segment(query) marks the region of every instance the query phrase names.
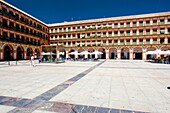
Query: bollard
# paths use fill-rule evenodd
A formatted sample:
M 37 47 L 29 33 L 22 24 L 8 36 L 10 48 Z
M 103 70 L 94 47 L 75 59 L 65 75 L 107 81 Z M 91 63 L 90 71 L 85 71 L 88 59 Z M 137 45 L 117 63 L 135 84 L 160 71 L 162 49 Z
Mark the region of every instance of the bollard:
M 17 64 L 17 59 L 16 61 L 16 66 Z
M 170 90 L 170 86 L 169 86 L 166 88 Z

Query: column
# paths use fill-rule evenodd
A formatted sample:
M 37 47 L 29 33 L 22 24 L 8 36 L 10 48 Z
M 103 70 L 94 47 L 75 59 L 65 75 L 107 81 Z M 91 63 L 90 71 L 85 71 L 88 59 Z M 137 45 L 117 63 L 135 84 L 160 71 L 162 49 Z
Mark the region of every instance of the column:
M 27 59 L 27 51 L 24 51 L 24 59 Z
M 13 57 L 15 61 L 17 58 L 16 54 L 17 56 L 17 51 L 15 49 L 13 53 L 14 56 Z M 11 54 L 12 54 L 12 53 L 11 52 Z
M 69 58 L 69 53 L 70 52 L 66 51 L 66 58 Z
M 59 55 L 60 57 L 58 49 L 56 55 L 57 53 L 57 59 L 59 59 Z
M 76 50 L 75 49 L 76 55 L 75 53 L 75 58 L 78 58 L 78 53 L 77 55 L 78 51 Z
M 117 50 L 117 60 L 120 60 L 121 58 L 121 50 Z
M 3 53 L 4 52 L 0 51 L 0 60 L 3 60 Z
M 130 50 L 130 60 L 133 60 L 133 50 L 134 49 Z
M 143 49 L 142 54 L 143 55 L 142 60 L 146 60 L 146 49 Z
M 98 54 L 95 54 L 95 58 L 98 58 Z M 95 50 L 95 52 L 98 52 L 98 50 Z
M 110 59 L 109 58 L 109 50 L 106 50 L 106 60 Z
M 88 58 L 88 54 L 85 54 L 85 58 Z M 88 53 L 87 49 L 85 52 Z

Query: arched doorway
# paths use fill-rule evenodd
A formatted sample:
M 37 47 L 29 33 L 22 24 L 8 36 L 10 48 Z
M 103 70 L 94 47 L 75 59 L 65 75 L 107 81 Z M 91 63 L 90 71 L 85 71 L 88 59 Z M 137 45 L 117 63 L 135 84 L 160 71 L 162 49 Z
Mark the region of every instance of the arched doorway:
M 162 46 L 161 51 L 170 51 L 170 47 L 166 46 L 164 47 L 163 48 Z M 167 54 L 161 54 L 160 58 L 161 56 L 161 59 L 167 57 Z
M 156 58 L 156 55 L 154 54 L 147 54 L 147 60 L 154 59 Z M 157 49 L 154 47 L 148 47 L 147 49 L 147 53 L 149 51 L 155 51 Z
M 31 57 L 32 54 L 33 56 L 33 52 L 31 48 L 27 48 L 27 52 L 26 56 L 27 54 L 27 59 L 30 59 Z
M 88 54 L 88 59 L 92 59 L 95 58 L 95 54 Z M 88 51 L 89 53 L 93 53 L 95 50 L 93 48 L 89 48 Z
M 73 52 L 74 52 L 76 51 L 72 49 L 69 51 L 69 55 L 71 59 L 75 59 L 75 54 L 70 54 Z
M 115 48 L 110 48 L 109 53 L 109 58 L 112 59 L 116 59 L 117 57 L 117 49 Z
M 12 57 L 13 52 L 13 48 L 8 45 L 7 44 L 4 48 L 4 60 L 9 61 L 9 60 L 13 60 L 13 55 Z
M 135 47 L 133 51 L 133 59 L 136 60 L 142 60 L 142 48 L 138 47 Z
M 106 53 L 104 48 L 97 49 L 99 50 L 97 51 L 101 52 L 103 53 L 98 55 L 99 57 L 98 58 L 102 59 L 106 59 Z
M 121 51 L 121 59 L 129 59 L 129 49 L 127 48 L 122 48 Z
M 23 60 L 24 58 L 24 49 L 22 47 L 18 47 L 17 50 L 17 60 Z
M 86 58 L 85 57 L 85 55 L 83 54 L 79 54 L 78 57 L 80 59 Z M 84 52 L 83 51 L 85 50 L 81 48 L 82 49 L 78 49 L 78 53 Z
M 66 57 L 66 51 L 64 49 L 60 49 L 59 52 L 59 58 L 65 59 Z
M 36 48 L 35 51 L 35 58 L 40 58 L 40 53 L 39 49 Z

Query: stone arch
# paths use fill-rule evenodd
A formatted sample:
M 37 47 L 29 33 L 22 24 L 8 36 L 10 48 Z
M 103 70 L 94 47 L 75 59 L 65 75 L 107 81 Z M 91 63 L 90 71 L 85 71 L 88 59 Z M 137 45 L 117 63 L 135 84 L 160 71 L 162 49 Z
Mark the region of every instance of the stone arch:
M 105 59 L 106 59 L 106 49 L 104 48 L 98 48 L 98 51 L 103 53 L 101 54 L 100 55 L 99 53 L 98 58 Z
M 147 54 L 146 58 L 147 60 L 156 58 L 156 55 L 154 54 Z M 158 48 L 155 47 L 147 47 L 146 51 L 154 51 Z
M 162 48 L 161 46 L 161 51 L 165 51 L 170 50 L 170 47 L 168 46 L 163 46 Z
M 18 46 L 16 50 L 17 61 L 18 60 L 23 60 L 24 58 L 24 48 L 22 46 Z
M 143 50 L 142 52 L 142 47 L 134 47 L 133 50 L 133 59 L 136 60 L 142 60 L 142 56 Z
M 129 52 L 130 54 L 130 49 L 127 47 L 122 47 L 121 50 L 121 59 L 129 59 L 130 57 L 128 56 L 130 56 Z
M 35 58 L 40 58 L 40 49 L 39 48 L 35 48 L 34 52 Z
M 33 49 L 30 47 L 28 47 L 26 51 L 26 59 L 30 59 L 31 57 L 32 54 L 33 56 Z
M 64 58 L 65 60 L 66 56 L 66 51 L 63 47 L 62 49 L 59 49 L 59 56 L 60 58 Z
M 14 50 L 13 46 L 9 44 L 5 44 L 3 47 L 3 54 L 4 52 L 3 56 L 3 60 L 10 61 L 8 60 L 13 60 L 14 58 Z
M 69 51 L 69 56 L 71 59 L 75 59 L 75 54 L 70 54 L 71 52 L 75 52 L 75 49 L 73 48 L 72 47 Z
M 91 53 L 95 52 L 95 49 L 93 48 L 88 48 L 88 52 Z M 90 59 L 95 58 L 95 55 L 93 54 L 88 54 L 88 58 Z
M 110 48 L 109 51 L 109 59 L 116 59 L 117 57 L 117 49 L 115 48 Z
M 86 50 L 83 48 L 79 48 L 78 51 L 78 53 L 84 52 Z M 82 59 L 83 58 L 86 56 L 83 54 L 82 55 L 78 55 L 78 58 Z

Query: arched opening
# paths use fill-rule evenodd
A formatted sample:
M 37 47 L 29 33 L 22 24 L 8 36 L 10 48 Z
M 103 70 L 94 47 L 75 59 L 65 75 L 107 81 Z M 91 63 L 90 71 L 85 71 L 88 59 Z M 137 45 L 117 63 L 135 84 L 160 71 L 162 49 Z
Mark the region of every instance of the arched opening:
M 33 54 L 33 52 L 31 48 L 27 48 L 27 52 L 26 50 L 27 54 L 26 52 L 27 58 L 28 59 L 30 59 L 32 54 Z
M 17 60 L 23 60 L 24 58 L 24 49 L 22 47 L 18 47 L 17 50 Z
M 64 59 L 66 58 L 66 51 L 64 49 L 60 49 L 62 50 L 59 50 L 59 58 Z
M 40 58 L 40 53 L 39 49 L 35 49 L 35 58 Z
M 71 59 L 75 59 L 75 55 L 76 54 L 72 53 L 76 51 L 72 49 L 72 50 L 69 51 L 69 55 Z
M 88 54 L 88 59 L 94 59 L 95 58 L 95 54 Z M 93 53 L 95 50 L 93 48 L 89 48 L 88 51 L 89 53 Z
M 129 59 L 129 49 L 127 48 L 122 48 L 121 51 L 121 59 Z
M 111 48 L 109 51 L 109 58 L 112 59 L 116 59 L 117 57 L 117 49 L 115 48 Z
M 142 48 L 138 47 L 135 47 L 133 51 L 133 59 L 136 60 L 142 60 Z
M 4 48 L 4 60 L 9 61 L 9 60 L 13 60 L 13 55 L 12 57 L 13 52 L 13 48 L 8 45 L 7 44 Z
M 162 46 L 161 51 L 170 51 L 170 47 L 163 47 Z M 161 54 L 160 58 L 161 56 L 161 59 L 167 57 L 167 54 Z
M 156 54 L 147 54 L 147 60 L 155 59 L 156 58 Z M 147 49 L 147 53 L 149 51 L 155 51 L 157 49 L 153 47 L 148 47 Z
M 78 57 L 80 59 L 81 59 L 85 58 L 85 54 L 79 54 Z M 84 51 L 84 49 L 80 49 L 79 48 L 78 53 L 80 53 Z
M 106 53 L 104 48 L 100 48 L 98 51 L 103 53 L 101 54 L 100 55 L 99 53 L 98 58 L 102 59 L 106 59 Z

